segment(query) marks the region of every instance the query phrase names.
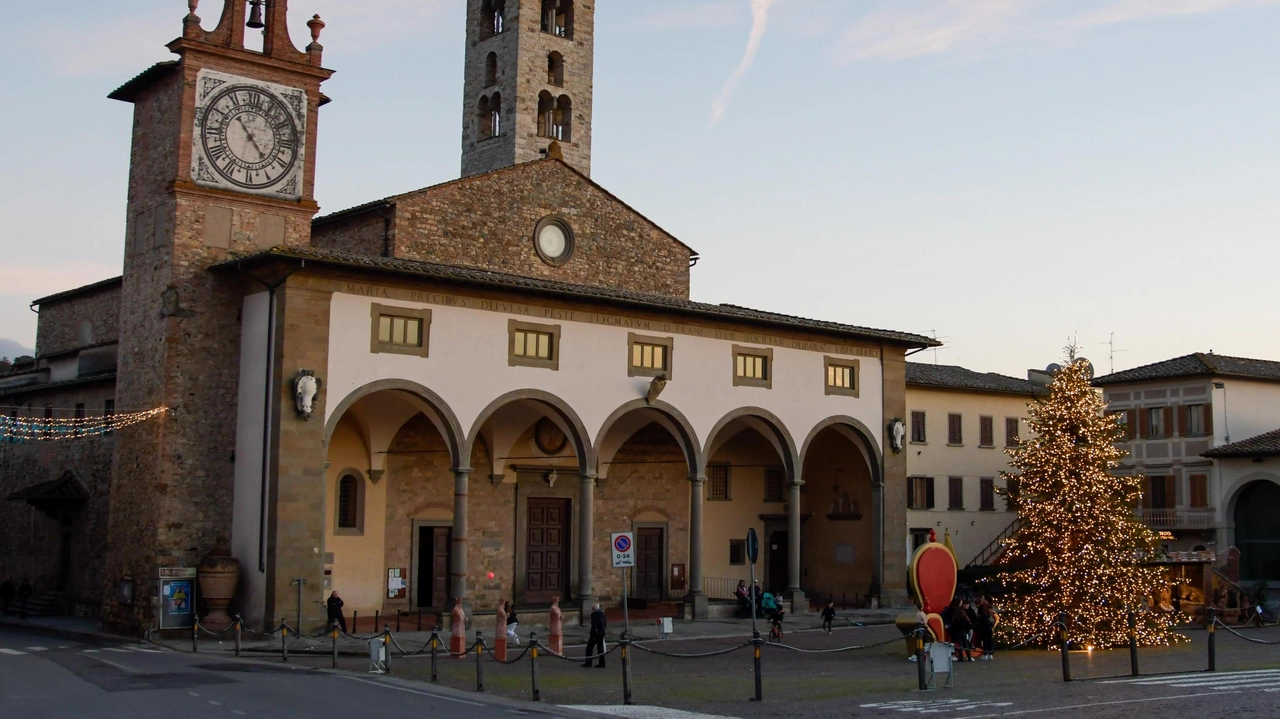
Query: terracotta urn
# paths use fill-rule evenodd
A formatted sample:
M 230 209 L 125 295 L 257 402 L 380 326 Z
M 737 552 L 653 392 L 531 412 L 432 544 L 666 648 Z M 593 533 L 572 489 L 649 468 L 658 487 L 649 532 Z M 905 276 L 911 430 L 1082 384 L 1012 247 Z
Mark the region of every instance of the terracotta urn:
M 231 554 L 227 545 L 227 538 L 221 536 L 216 539 L 216 546 L 201 562 L 198 568 L 198 578 L 201 596 L 208 611 L 201 624 L 211 631 L 221 631 L 232 625 L 233 620 L 226 611 L 235 595 L 238 582 L 239 562 Z

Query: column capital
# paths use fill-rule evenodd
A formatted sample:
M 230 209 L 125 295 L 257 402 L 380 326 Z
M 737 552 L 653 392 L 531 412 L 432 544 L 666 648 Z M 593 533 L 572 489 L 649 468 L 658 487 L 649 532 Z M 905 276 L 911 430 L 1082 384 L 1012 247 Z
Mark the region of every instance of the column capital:
M 456 467 L 451 470 L 456 474 L 461 475 L 468 475 L 474 472 L 474 469 L 470 467 Z
M 588 471 L 584 472 L 579 472 L 579 475 L 582 482 L 594 482 L 597 478 L 597 473 L 593 471 Z
M 697 473 L 695 474 L 691 474 L 687 477 L 689 481 L 694 484 L 705 484 L 707 480 L 706 475 L 701 473 Z

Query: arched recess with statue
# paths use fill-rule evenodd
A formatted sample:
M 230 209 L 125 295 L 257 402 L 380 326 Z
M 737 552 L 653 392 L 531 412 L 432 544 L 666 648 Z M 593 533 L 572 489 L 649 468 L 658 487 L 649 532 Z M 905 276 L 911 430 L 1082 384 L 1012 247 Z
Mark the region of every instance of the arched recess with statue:
M 809 433 L 800 450 L 802 515 L 806 518 L 803 527 L 801 556 L 803 589 L 811 599 L 820 602 L 832 599 L 838 602 L 862 605 L 867 596 L 879 596 L 883 573 L 883 487 L 880 449 L 869 429 L 859 420 L 846 416 L 835 416 L 820 422 Z

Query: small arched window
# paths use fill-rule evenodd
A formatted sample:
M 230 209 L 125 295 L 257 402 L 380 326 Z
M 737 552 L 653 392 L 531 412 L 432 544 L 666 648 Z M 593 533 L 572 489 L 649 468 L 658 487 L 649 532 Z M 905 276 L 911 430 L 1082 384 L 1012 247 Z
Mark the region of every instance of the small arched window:
M 571 129 L 572 101 L 567 95 L 563 95 L 558 98 L 553 97 L 549 92 L 543 91 L 539 96 L 538 119 L 538 134 L 543 137 L 547 137 L 564 142 L 571 142 Z
M 555 122 L 555 138 L 564 142 L 572 142 L 571 125 L 572 127 L 572 101 L 567 95 L 563 95 L 558 98 L 556 106 L 556 111 L 553 118 Z
M 573 0 L 542 0 L 542 15 L 541 28 L 543 32 L 570 39 L 573 37 Z
M 491 87 L 497 84 L 498 64 L 498 59 L 496 53 L 491 52 L 486 58 L 484 76 L 484 87 Z
M 501 33 L 505 30 L 505 0 L 482 0 L 480 16 L 480 36 L 482 40 Z
M 336 504 L 335 533 L 342 534 L 359 534 L 363 532 L 364 516 L 364 480 L 353 470 L 347 470 L 341 476 L 336 487 Z
M 561 53 L 552 51 L 548 56 L 548 84 L 559 87 L 563 87 L 564 83 L 564 59 Z
M 478 136 L 480 140 L 486 140 L 500 135 L 502 130 L 501 121 L 501 97 L 499 93 L 495 93 L 491 96 L 485 96 L 480 98 L 477 109 Z

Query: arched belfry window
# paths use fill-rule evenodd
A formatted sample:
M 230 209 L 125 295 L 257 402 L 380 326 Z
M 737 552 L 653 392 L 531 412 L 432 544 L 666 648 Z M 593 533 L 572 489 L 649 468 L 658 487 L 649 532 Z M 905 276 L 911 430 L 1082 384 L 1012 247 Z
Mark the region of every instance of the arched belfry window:
M 480 16 L 480 36 L 482 40 L 501 33 L 505 30 L 505 17 L 506 11 L 505 4 L 506 0 L 482 0 Z
M 552 51 L 548 56 L 548 84 L 559 87 L 563 87 L 564 83 L 564 59 L 561 53 Z
M 480 98 L 477 108 L 478 135 L 480 140 L 486 140 L 500 135 L 502 130 L 501 121 L 501 97 L 499 93 L 495 93 L 491 96 L 484 96 Z
M 497 84 L 498 64 L 497 54 L 493 52 L 488 54 L 485 62 L 484 79 L 484 87 L 491 87 Z
M 541 28 L 543 32 L 570 39 L 573 37 L 573 0 L 542 0 L 542 15 Z
M 365 480 L 357 471 L 348 469 L 344 471 L 339 478 L 336 489 L 335 534 L 362 534 L 364 527 L 365 504 L 364 499 L 365 494 L 364 489 Z
M 563 95 L 558 98 L 552 96 L 550 92 L 544 91 L 539 95 L 538 126 L 538 135 L 564 142 L 571 142 L 571 127 L 572 101 L 567 95 Z

